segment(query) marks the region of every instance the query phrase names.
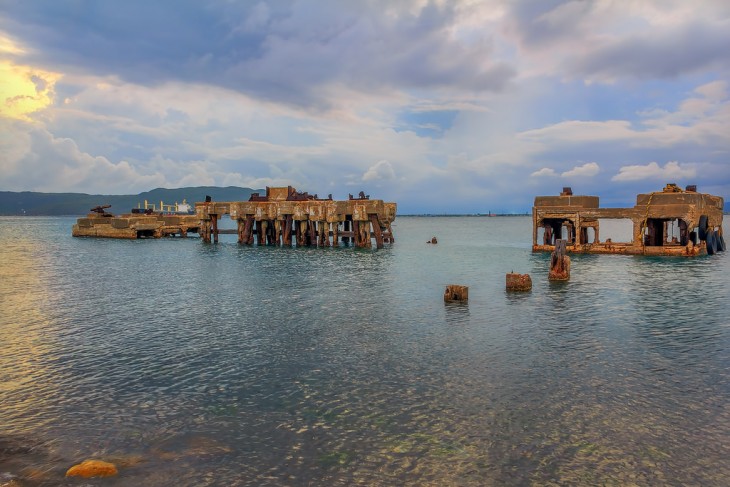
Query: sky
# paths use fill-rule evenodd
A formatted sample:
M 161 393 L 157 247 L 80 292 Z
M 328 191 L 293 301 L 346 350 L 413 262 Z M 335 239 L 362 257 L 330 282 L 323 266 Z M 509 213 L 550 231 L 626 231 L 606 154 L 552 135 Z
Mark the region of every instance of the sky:
M 373 198 L 398 202 L 398 213 L 508 213 L 529 211 L 536 195 L 557 195 L 567 185 L 577 194 L 598 195 L 604 207 L 633 206 L 636 194 L 660 190 L 668 183 L 697 185 L 699 191 L 730 198 L 730 2 L 723 0 L 573 0 L 397 0 L 291 0 L 267 1 L 206 0 L 110 1 L 80 0 L 0 0 L 0 190 L 132 195 L 158 187 L 235 186 L 255 188 L 292 185 L 299 190 L 343 199 L 362 190 Z

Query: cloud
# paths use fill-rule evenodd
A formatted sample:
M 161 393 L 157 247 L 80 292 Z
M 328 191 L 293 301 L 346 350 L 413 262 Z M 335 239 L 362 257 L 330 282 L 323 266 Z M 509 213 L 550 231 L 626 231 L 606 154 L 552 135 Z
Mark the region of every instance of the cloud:
M 569 61 L 568 68 L 572 71 L 582 75 L 591 80 L 612 81 L 619 77 L 658 78 L 673 78 L 682 74 L 695 72 L 704 68 L 726 65 L 730 62 L 730 52 L 722 46 L 730 45 L 730 30 L 725 22 L 693 22 L 675 29 L 649 30 L 626 37 L 617 38 Z
M 557 176 L 557 174 L 555 170 L 551 168 L 542 168 L 539 170 L 534 172 L 529 176 L 534 177 L 552 177 Z
M 291 185 L 311 193 L 340 195 L 352 189 L 399 202 L 399 208 L 409 212 L 499 212 L 529 208 L 534 194 L 553 194 L 557 178 L 579 178 L 580 191 L 600 191 L 602 199 L 634 189 L 653 190 L 657 179 L 694 172 L 692 183 L 726 196 L 730 191 L 730 101 L 728 97 L 727 27 L 730 11 L 728 2 L 652 2 L 491 0 L 327 2 L 296 0 L 273 2 L 183 1 L 174 3 L 133 0 L 126 2 L 0 2 L 0 53 L 9 66 L 22 67 L 19 86 L 0 83 L 1 100 L 28 104 L 21 119 L 0 114 L 0 147 L 0 189 L 19 190 L 138 192 L 155 186 L 204 185 Z M 674 161 L 680 172 L 670 165 L 651 167 L 652 161 Z M 608 184 L 597 175 L 616 175 Z M 655 174 L 655 178 L 636 180 L 641 174 Z
M 649 180 L 672 181 L 695 177 L 696 173 L 695 169 L 691 167 L 682 167 L 677 161 L 669 161 L 663 167 L 659 166 L 656 162 L 652 162 L 646 165 L 634 165 L 624 166 L 619 169 L 619 173 L 611 178 L 612 181 L 632 181 Z
M 369 168 L 363 175 L 362 180 L 366 182 L 382 180 L 391 180 L 395 178 L 395 172 L 390 162 L 386 160 L 381 160 Z
M 566 171 L 561 174 L 562 177 L 590 177 L 594 176 L 599 173 L 600 169 L 598 164 L 594 162 L 590 162 L 584 164 L 580 166 L 575 167 L 570 170 Z
M 501 91 L 517 72 L 510 62 L 496 55 L 489 34 L 465 38 L 454 34 L 458 28 L 461 6 L 438 2 L 356 3 L 304 1 L 261 4 L 250 2 L 180 2 L 176 3 L 136 1 L 94 4 L 92 8 L 75 8 L 53 3 L 40 8 L 21 2 L 0 6 L 0 18 L 13 19 L 0 22 L 0 29 L 24 39 L 29 47 L 27 54 L 16 54 L 31 63 L 50 64 L 63 71 L 70 66 L 96 76 L 114 75 L 128 82 L 149 86 L 169 82 L 202 83 L 221 87 L 259 98 L 317 110 L 331 110 L 340 100 L 332 96 L 339 86 L 346 86 L 361 93 L 382 94 L 407 88 L 431 90 L 446 87 L 463 91 Z

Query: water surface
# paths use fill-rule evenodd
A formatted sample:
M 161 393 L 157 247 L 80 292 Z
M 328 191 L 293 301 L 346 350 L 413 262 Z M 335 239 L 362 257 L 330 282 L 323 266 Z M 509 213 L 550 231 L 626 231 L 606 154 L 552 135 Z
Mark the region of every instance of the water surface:
M 68 467 L 86 458 L 106 458 L 121 466 L 118 478 L 86 480 L 83 485 L 646 485 L 725 485 L 730 475 L 730 376 L 729 259 L 723 254 L 690 259 L 617 256 L 573 256 L 570 282 L 547 282 L 548 255 L 532 254 L 530 217 L 400 217 L 393 226 L 396 243 L 381 250 L 239 247 L 231 235 L 212 245 L 194 238 L 132 241 L 71 238 L 72 218 L 1 218 L 0 224 L 0 484 L 14 479 L 22 485 L 81 485 L 63 476 Z M 505 272 L 530 273 L 534 290 L 525 294 L 505 293 Z M 442 296 L 446 284 L 468 284 L 470 300 L 467 305 L 445 305 Z M 438 245 L 425 244 L 437 235 Z

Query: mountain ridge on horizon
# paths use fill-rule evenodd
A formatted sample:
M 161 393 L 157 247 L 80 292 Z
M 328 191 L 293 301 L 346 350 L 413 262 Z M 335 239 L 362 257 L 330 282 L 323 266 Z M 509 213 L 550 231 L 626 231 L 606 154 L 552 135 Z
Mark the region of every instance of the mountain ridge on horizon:
M 266 189 L 256 189 L 231 186 L 224 187 L 210 186 L 197 186 L 178 188 L 157 188 L 136 194 L 120 195 L 110 195 L 66 192 L 62 193 L 52 193 L 28 191 L 15 192 L 9 191 L 0 191 L 0 216 L 50 216 L 83 215 L 88 213 L 91 208 L 102 205 L 111 205 L 110 212 L 116 214 L 127 213 L 147 201 L 151 204 L 158 205 L 161 200 L 166 204 L 182 203 L 184 199 L 191 205 L 196 202 L 204 201 L 206 196 L 210 196 L 215 201 L 235 201 L 248 200 L 252 193 L 258 192 L 263 193 Z

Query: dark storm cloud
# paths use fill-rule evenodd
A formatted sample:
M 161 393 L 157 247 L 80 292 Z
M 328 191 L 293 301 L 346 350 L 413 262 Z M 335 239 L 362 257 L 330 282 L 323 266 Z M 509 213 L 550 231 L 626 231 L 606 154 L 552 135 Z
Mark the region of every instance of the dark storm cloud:
M 322 86 L 341 85 L 358 91 L 375 92 L 394 89 L 447 87 L 475 91 L 499 91 L 516 73 L 510 65 L 492 59 L 491 45 L 486 40 L 461 42 L 448 34 L 455 21 L 454 7 L 430 5 L 411 11 L 407 3 L 373 2 L 301 2 L 286 1 L 265 3 L 208 1 L 145 1 L 105 2 L 76 0 L 35 2 L 11 1 L 0 6 L 0 28 L 30 48 L 26 61 L 54 67 L 59 71 L 77 70 L 98 75 L 113 75 L 139 84 L 152 85 L 170 81 L 196 82 L 221 86 L 261 98 L 305 105 L 326 105 L 326 94 L 322 93 Z

